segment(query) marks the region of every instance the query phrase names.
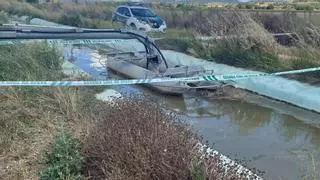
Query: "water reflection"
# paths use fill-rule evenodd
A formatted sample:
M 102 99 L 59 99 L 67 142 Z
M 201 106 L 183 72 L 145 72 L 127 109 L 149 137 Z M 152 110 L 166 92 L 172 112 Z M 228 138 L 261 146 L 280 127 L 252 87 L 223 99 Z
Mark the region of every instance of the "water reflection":
M 184 106 L 179 103 L 172 103 L 171 99 L 166 99 L 165 106 L 172 109 L 177 109 L 181 106 L 180 111 L 186 118 L 190 118 L 193 125 L 198 132 L 202 134 L 205 140 L 209 140 L 210 143 L 215 143 L 215 148 L 225 153 L 230 153 L 231 158 L 238 158 L 237 154 L 244 159 L 250 160 L 249 166 L 260 168 L 267 171 L 266 178 L 271 179 L 277 178 L 290 179 L 300 179 L 310 167 L 311 162 L 311 154 L 316 162 L 320 162 L 320 131 L 319 126 L 320 122 L 315 123 L 314 118 L 319 119 L 320 115 L 316 113 L 306 112 L 304 110 L 278 102 L 273 103 L 263 98 L 259 98 L 259 102 L 254 103 L 250 103 L 243 101 L 220 100 L 204 98 L 186 94 L 183 98 L 174 100 L 184 102 Z M 259 105 L 264 101 L 269 107 L 263 107 Z M 307 118 L 305 119 L 298 119 L 293 116 Z
M 300 120 L 298 120 L 288 115 L 283 115 L 282 118 L 282 127 L 283 137 L 285 137 L 285 141 L 290 142 L 294 142 L 297 144 L 301 144 L 299 145 L 304 146 L 309 143 L 313 145 L 315 149 L 319 149 L 320 145 L 320 131 L 319 127 L 313 125 L 307 124 Z
M 271 119 L 270 117 L 272 111 L 255 105 L 243 102 L 235 101 L 220 101 L 218 106 L 216 107 L 219 107 L 220 111 L 224 111 L 224 114 L 228 115 L 232 123 L 238 126 L 238 134 L 242 136 L 245 136 L 252 132 L 256 129 L 265 125 L 269 123 Z
M 224 116 L 228 116 L 232 124 L 237 125 L 238 127 L 239 135 L 244 136 L 248 135 L 251 132 L 260 127 L 264 126 L 270 122 L 272 110 L 261 107 L 254 104 L 247 103 L 242 101 L 215 100 L 210 101 L 203 98 L 197 97 L 192 97 L 185 96 L 184 100 L 186 108 L 184 113 L 190 117 L 195 117 L 200 118 L 209 117 L 219 119 Z M 172 104 L 170 103 L 167 105 L 169 106 Z

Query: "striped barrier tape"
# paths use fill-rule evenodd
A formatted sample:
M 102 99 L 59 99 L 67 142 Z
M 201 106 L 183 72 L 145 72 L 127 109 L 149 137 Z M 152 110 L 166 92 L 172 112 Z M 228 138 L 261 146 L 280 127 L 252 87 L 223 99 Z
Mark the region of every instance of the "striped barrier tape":
M 230 36 L 203 36 L 187 37 L 172 37 L 173 39 L 190 40 L 194 40 L 194 39 L 203 41 L 218 40 L 225 38 L 235 38 L 240 36 L 228 35 Z M 275 36 L 273 37 L 282 36 L 292 36 L 297 34 L 293 33 L 275 33 L 271 35 Z M 152 37 L 152 39 L 156 41 L 157 40 L 168 39 L 168 37 Z M 169 38 L 170 40 L 170 37 Z
M 110 80 L 88 81 L 0 81 L 0 86 L 97 86 L 118 85 L 122 85 L 145 84 L 157 83 L 174 82 L 188 82 L 211 81 L 221 81 L 238 80 L 256 77 L 266 77 L 283 75 L 319 71 L 320 67 L 315 67 L 317 68 L 312 68 L 297 70 L 288 71 L 272 73 L 262 73 L 240 74 L 236 74 L 214 75 L 208 75 L 191 77 L 171 78 L 165 78 L 143 79 L 117 80 Z
M 4 45 L 21 44 L 29 43 L 34 42 L 39 42 L 43 41 L 53 45 L 71 45 L 90 44 L 109 44 L 120 43 L 126 40 L 121 39 L 85 39 L 67 40 L 63 40 L 55 39 L 53 40 L 36 39 L 32 40 L 0 40 L 0 45 Z M 224 36 L 198 36 L 200 37 L 196 37 L 196 39 L 201 40 L 207 40 L 220 39 Z M 285 35 L 291 33 L 280 33 L 278 34 L 272 34 L 275 36 Z M 183 38 L 181 36 L 179 39 L 191 40 L 194 38 L 189 38 L 187 37 Z M 158 38 L 156 37 L 151 39 L 155 40 L 159 40 L 164 39 L 166 38 Z
M 71 40 L 53 39 L 49 39 L 45 40 L 41 39 L 34 39 L 32 40 L 0 40 L 0 45 L 7 45 L 24 44 L 34 42 L 45 42 L 52 45 L 72 45 L 79 44 L 77 45 L 84 44 L 110 44 L 121 43 L 125 41 L 126 40 L 120 39 L 83 39 Z

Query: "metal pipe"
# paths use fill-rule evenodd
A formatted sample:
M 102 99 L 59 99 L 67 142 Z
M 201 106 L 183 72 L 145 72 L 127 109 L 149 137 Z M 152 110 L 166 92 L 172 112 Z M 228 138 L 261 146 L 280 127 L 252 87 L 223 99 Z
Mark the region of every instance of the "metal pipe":
M 0 27 L 0 40 L 2 39 L 6 40 L 13 39 L 63 39 L 67 40 L 74 39 L 136 39 L 144 45 L 146 50 L 146 53 L 150 55 L 160 55 L 165 64 L 166 68 L 168 68 L 168 65 L 163 55 L 160 50 L 156 45 L 147 35 L 143 35 L 138 33 L 134 31 L 123 30 L 107 29 L 95 29 L 77 28 L 67 27 L 69 28 L 61 27 L 40 26 L 20 25 L 13 25 L 7 24 Z

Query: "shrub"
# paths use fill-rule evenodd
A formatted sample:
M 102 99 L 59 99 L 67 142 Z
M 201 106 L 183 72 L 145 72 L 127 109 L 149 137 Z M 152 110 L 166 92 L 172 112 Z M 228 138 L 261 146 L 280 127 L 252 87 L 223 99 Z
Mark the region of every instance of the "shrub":
M 237 4 L 237 7 L 240 9 L 245 9 L 246 7 L 246 5 L 242 3 L 238 3 L 240 4 Z
M 193 133 L 184 125 L 179 123 L 173 115 L 169 114 L 159 107 L 156 103 L 148 102 L 144 99 L 123 99 L 117 101 L 110 106 L 103 106 L 93 107 L 97 113 L 95 119 L 96 125 L 89 133 L 88 139 L 85 140 L 82 150 L 87 160 L 85 167 L 86 174 L 89 178 L 96 179 L 186 179 L 189 171 L 188 167 L 193 157 L 194 147 L 197 141 Z
M 254 7 L 254 5 L 252 4 L 246 4 L 245 7 L 247 9 L 253 9 Z
M 0 24 L 4 24 L 9 22 L 9 18 L 7 13 L 3 11 L 0 11 Z
M 50 152 L 46 153 L 45 162 L 45 168 L 41 169 L 39 173 L 40 179 L 46 180 L 47 179 L 83 179 L 82 171 L 83 167 L 84 159 L 80 154 L 78 149 L 78 145 L 72 137 L 71 133 L 67 132 L 61 125 L 57 130 L 56 139 L 54 144 Z
M 275 13 L 257 13 L 259 12 L 252 14 L 252 18 L 258 23 L 261 24 L 264 28 L 270 32 L 274 33 L 291 32 L 295 32 L 295 28 L 299 21 L 297 14 L 293 13 L 285 12 L 277 14 Z
M 270 4 L 271 5 L 268 5 L 266 9 L 270 9 L 270 10 L 275 8 L 274 5 Z
M 62 14 L 58 20 L 58 23 L 71 26 L 80 27 L 84 27 L 84 23 L 83 19 L 81 15 L 77 13 L 65 13 L 63 14 Z
M 314 47 L 320 47 L 320 26 L 316 26 L 312 24 L 307 24 L 309 25 L 305 25 L 305 27 L 301 30 L 299 34 L 300 35 L 299 39 L 300 37 L 305 43 Z

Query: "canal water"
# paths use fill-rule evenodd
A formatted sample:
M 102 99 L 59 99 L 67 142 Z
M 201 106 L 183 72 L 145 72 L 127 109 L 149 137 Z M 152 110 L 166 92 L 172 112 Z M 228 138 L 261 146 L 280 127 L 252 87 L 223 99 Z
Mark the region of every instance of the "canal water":
M 115 86 L 111 87 L 119 92 L 124 96 L 140 95 L 152 98 L 169 110 L 176 112 L 180 118 L 185 120 L 193 126 L 194 130 L 203 136 L 204 141 L 207 141 L 211 147 L 234 160 L 238 160 L 243 165 L 251 169 L 255 168 L 264 171 L 262 177 L 268 179 L 276 179 L 289 180 L 302 179 L 306 176 L 315 176 L 319 179 L 320 159 L 320 114 L 298 108 L 287 104 L 243 91 L 239 91 L 239 98 L 233 99 L 218 99 L 207 94 L 203 95 L 194 92 L 186 93 L 181 96 L 168 96 L 159 94 L 141 86 Z M 118 77 L 110 72 L 106 73 L 104 63 L 96 57 L 97 53 L 90 49 L 86 48 L 75 48 L 72 53 L 73 58 L 70 58 L 71 47 L 63 49 L 64 56 L 81 69 L 87 72 L 93 77 L 97 79 L 106 79 L 107 73 L 110 79 Z

